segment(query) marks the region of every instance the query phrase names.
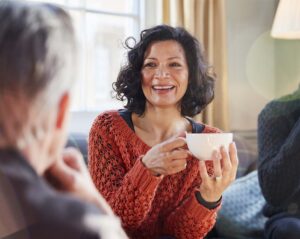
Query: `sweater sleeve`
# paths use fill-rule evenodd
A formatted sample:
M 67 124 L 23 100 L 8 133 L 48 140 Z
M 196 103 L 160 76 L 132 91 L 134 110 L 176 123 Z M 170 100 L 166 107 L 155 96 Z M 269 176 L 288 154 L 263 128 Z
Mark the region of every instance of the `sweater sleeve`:
M 263 110 L 258 119 L 258 133 L 259 161 L 258 174 L 262 192 L 268 203 L 275 207 L 286 208 L 291 203 L 300 201 L 300 178 L 299 174 L 300 164 L 300 149 L 299 145 L 300 139 L 300 123 L 299 112 L 288 113 L 288 105 L 283 105 L 278 108 L 277 103 L 271 103 Z
M 216 213 L 220 206 L 214 209 L 209 209 L 200 204 L 197 200 L 194 191 L 190 196 L 169 215 L 165 223 L 164 228 L 165 233 L 169 235 L 175 236 L 176 238 L 189 239 L 196 239 L 202 238 L 211 230 L 215 223 L 216 219 Z
M 128 230 L 133 230 L 139 226 L 146 216 L 151 207 L 152 201 L 155 195 L 156 189 L 162 178 L 153 176 L 143 165 L 140 159 L 137 159 L 133 167 L 128 172 L 124 163 L 118 148 L 111 135 L 115 133 L 110 130 L 111 124 L 105 117 L 100 115 L 94 123 L 91 129 L 89 137 L 89 169 L 93 180 L 97 188 L 109 203 L 113 210 L 121 219 L 123 227 Z

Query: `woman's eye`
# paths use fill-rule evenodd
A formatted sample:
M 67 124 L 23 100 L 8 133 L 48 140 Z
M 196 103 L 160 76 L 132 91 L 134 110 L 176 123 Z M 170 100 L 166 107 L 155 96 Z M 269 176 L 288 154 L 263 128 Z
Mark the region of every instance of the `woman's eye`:
M 153 67 L 154 67 L 157 65 L 153 62 L 148 62 L 150 63 L 147 63 L 143 66 L 146 67 L 150 67 L 148 68 Z
M 182 65 L 176 62 L 174 62 L 170 64 L 170 66 L 175 67 L 180 67 Z

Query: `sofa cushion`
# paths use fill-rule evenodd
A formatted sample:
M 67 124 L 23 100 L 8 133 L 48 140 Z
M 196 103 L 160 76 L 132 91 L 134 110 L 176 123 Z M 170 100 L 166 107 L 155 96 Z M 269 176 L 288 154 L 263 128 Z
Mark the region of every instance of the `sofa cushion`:
M 221 237 L 234 239 L 259 238 L 263 238 L 263 228 L 267 218 L 262 215 L 262 210 L 265 204 L 265 201 L 262 195 L 257 176 L 257 169 L 247 175 L 238 179 L 224 192 L 223 197 L 222 206 L 218 214 L 216 225 L 217 234 Z
M 67 144 L 66 142 L 66 147 L 74 147 L 78 149 L 82 154 L 87 165 L 88 159 L 88 146 L 87 148 L 88 142 L 88 137 L 86 134 L 78 133 L 70 133 L 68 137 Z
M 253 171 L 257 168 L 257 151 L 256 134 L 255 136 L 251 136 L 251 140 L 249 140 L 250 136 L 248 136 L 244 131 L 243 133 L 239 132 L 234 132 L 234 137 L 233 139 L 236 144 L 239 161 L 239 164 L 237 174 L 237 178 L 244 176 Z

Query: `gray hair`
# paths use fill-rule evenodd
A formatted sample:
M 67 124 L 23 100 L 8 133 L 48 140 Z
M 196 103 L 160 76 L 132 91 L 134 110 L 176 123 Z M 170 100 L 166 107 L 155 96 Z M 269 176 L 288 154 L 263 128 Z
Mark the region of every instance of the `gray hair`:
M 0 148 L 9 141 L 9 135 L 13 135 L 9 131 L 13 130 L 14 137 L 24 134 L 23 129 L 30 119 L 29 112 L 33 106 L 46 111 L 48 107 L 56 104 L 64 92 L 70 90 L 73 81 L 75 77 L 76 51 L 73 26 L 69 15 L 63 10 L 56 6 L 48 4 L 34 3 L 6 0 L 0 1 L 0 112 Z

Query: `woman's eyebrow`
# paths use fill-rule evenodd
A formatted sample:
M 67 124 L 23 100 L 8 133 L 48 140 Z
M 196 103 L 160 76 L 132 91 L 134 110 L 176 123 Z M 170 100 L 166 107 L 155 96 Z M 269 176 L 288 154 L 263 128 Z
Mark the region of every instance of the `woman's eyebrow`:
M 167 60 L 178 59 L 183 59 L 181 57 L 177 56 L 173 56 L 168 58 L 167 59 Z M 153 57 L 146 57 L 145 60 L 157 60 L 157 58 Z
M 172 56 L 174 57 L 169 57 L 168 60 L 177 59 L 181 59 L 181 57 L 177 56 Z
M 145 60 L 157 60 L 157 58 L 153 57 L 146 57 Z

